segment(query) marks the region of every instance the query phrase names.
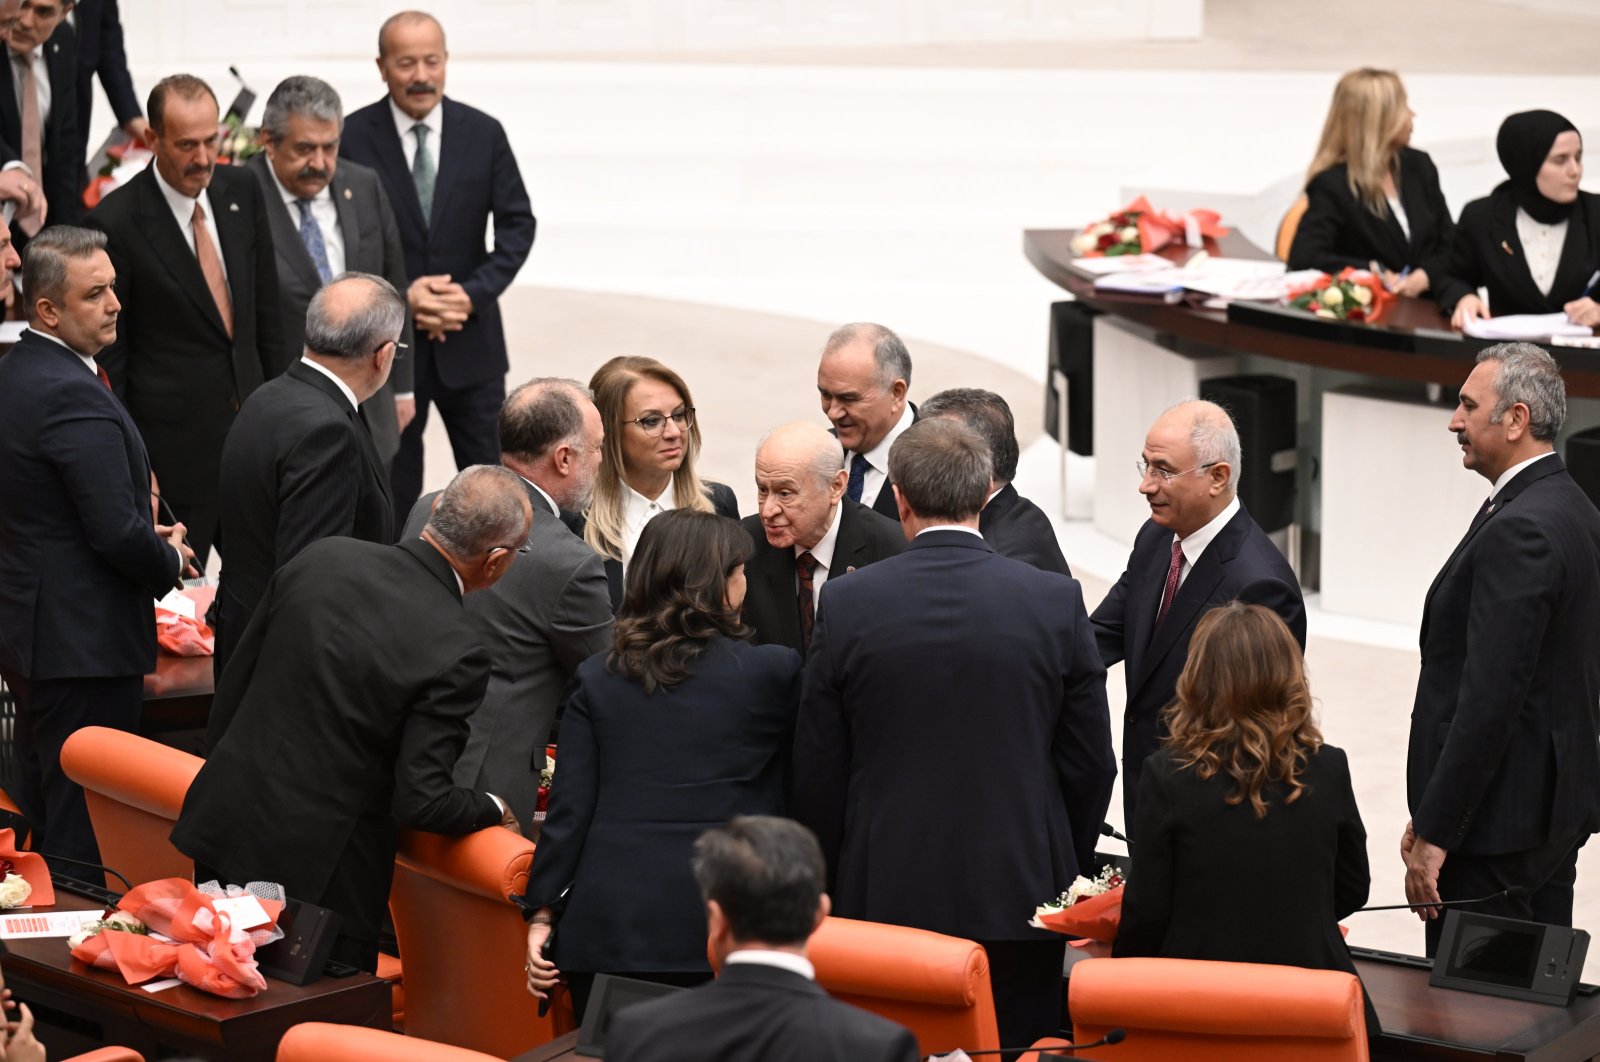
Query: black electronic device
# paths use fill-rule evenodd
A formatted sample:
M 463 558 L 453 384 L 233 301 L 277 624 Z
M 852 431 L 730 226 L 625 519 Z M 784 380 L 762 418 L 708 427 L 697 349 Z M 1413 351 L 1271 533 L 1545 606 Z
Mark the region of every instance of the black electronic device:
M 289 898 L 276 923 L 285 934 L 283 938 L 261 948 L 255 954 L 263 974 L 296 985 L 310 984 L 322 977 L 340 927 L 340 917 L 336 912 L 305 902 Z
M 1456 910 L 1446 912 L 1439 945 L 1429 985 L 1561 1006 L 1571 1005 L 1577 993 L 1590 938 L 1587 932 L 1573 928 Z
M 612 975 L 597 974 L 594 980 L 575 1051 L 579 1055 L 604 1058 L 605 1043 L 611 1022 L 616 1013 L 629 1006 L 682 990 L 679 986 L 668 985 Z

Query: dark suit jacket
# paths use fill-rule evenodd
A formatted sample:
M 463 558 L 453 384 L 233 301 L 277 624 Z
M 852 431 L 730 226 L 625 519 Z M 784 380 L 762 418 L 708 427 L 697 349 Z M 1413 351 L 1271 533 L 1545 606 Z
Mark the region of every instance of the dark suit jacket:
M 97 74 L 119 125 L 143 114 L 129 72 L 117 0 L 78 0 L 74 7 L 77 38 L 78 64 L 77 95 L 77 128 L 86 145 L 93 100 L 92 80 Z
M 874 511 L 899 523 L 899 512 L 890 480 L 887 477 L 871 507 Z M 920 414 L 916 405 L 908 402 L 912 413 L 913 423 L 920 419 Z M 854 451 L 846 451 L 846 468 L 854 456 Z M 830 433 L 837 436 L 837 430 L 830 428 Z
M 397 225 L 381 183 L 371 170 L 347 160 L 336 168 L 330 187 L 344 245 L 345 269 L 383 276 L 404 296 L 408 284 Z M 280 335 L 283 346 L 277 357 L 284 364 L 293 364 L 303 353 L 307 307 L 312 297 L 321 287 L 321 280 L 299 234 L 299 222 L 283 205 L 280 192 L 265 153 L 252 157 L 245 165 L 260 182 L 275 247 L 282 321 Z M 386 467 L 399 449 L 399 432 L 393 396 L 413 391 L 415 358 L 397 357 L 385 386 L 362 406 L 379 455 Z M 411 317 L 407 315 L 401 343 L 414 345 Z
M 1549 295 L 1540 292 L 1529 271 L 1516 228 L 1516 203 L 1508 185 L 1503 184 L 1487 197 L 1473 201 L 1464 208 L 1450 247 L 1444 284 L 1435 283 L 1434 294 L 1445 314 L 1451 313 L 1460 297 L 1486 286 L 1489 308 L 1495 316 L 1514 314 L 1541 314 L 1561 311 L 1566 303 L 1579 298 L 1595 270 L 1600 267 L 1600 196 L 1580 190 L 1578 207 L 1573 211 Z
M 1122 759 L 1125 827 L 1134 827 L 1141 765 L 1157 748 L 1166 730 L 1159 713 L 1174 700 L 1176 681 L 1186 663 L 1190 637 L 1203 613 L 1232 599 L 1263 605 L 1280 614 L 1303 649 L 1307 635 L 1302 590 L 1286 560 L 1242 506 L 1215 537 L 1182 583 L 1159 631 L 1154 627 L 1171 559 L 1172 531 L 1147 520 L 1137 536 L 1125 571 L 1093 614 L 1092 621 L 1102 660 L 1108 668 L 1121 660 L 1125 665 L 1126 699 Z
M 50 111 L 41 131 L 44 172 L 36 175 L 45 192 L 47 203 L 46 224 L 76 224 L 82 215 L 82 138 L 79 131 L 77 90 L 78 66 L 77 39 L 72 27 L 62 23 L 43 46 L 43 54 L 49 73 L 51 100 Z M 0 137 L 21 155 L 21 110 L 12 79 L 12 53 L 8 47 L 0 50 L 5 58 L 4 77 L 0 77 Z M 28 242 L 19 228 L 13 234 L 19 248 Z
M 154 530 L 149 507 L 149 466 L 137 428 L 120 403 L 70 350 L 29 330 L 0 362 L 0 533 L 0 666 L 29 679 L 130 676 L 152 671 L 157 655 L 151 598 L 162 596 L 178 582 L 178 555 Z
M 742 1062 L 756 1058 L 768 1062 L 916 1062 L 920 1056 L 915 1038 L 910 1031 L 883 1018 L 831 998 L 818 984 L 796 973 L 769 965 L 738 963 L 726 965 L 715 982 L 625 1008 L 616 1015 L 607 1037 L 606 1058 L 612 1062 Z
M 448 273 L 470 296 L 474 310 L 466 325 L 440 346 L 419 332 L 415 347 L 419 368 L 436 363 L 437 376 L 447 387 L 458 388 L 503 377 L 509 368 L 498 298 L 514 279 L 532 249 L 536 222 L 512 149 L 501 124 L 487 114 L 447 97 L 441 101 L 443 154 L 436 154 L 437 174 L 430 218 L 424 218 L 410 168 L 393 120 L 388 97 L 346 116 L 340 156 L 376 170 L 385 185 L 401 231 L 407 278 Z M 492 220 L 494 235 L 494 251 L 485 250 L 485 233 Z
M 601 558 L 563 525 L 542 495 L 530 486 L 527 491 L 534 515 L 527 543 L 531 547 L 491 589 L 467 597 L 465 608 L 491 655 L 491 678 L 481 706 L 472 714 L 468 742 L 454 770 L 456 783 L 489 791 L 509 802 L 526 831 L 536 810 L 539 770 L 561 698 L 581 662 L 610 647 L 613 619 Z M 419 536 L 430 514 L 437 492 L 421 497 L 410 514 L 402 538 Z
M 1337 923 L 1367 902 L 1370 881 L 1365 830 L 1354 797 L 1347 758 L 1341 749 L 1324 744 L 1299 775 L 1305 787 L 1293 803 L 1285 803 L 1286 786 L 1271 783 L 1264 794 L 1269 804 L 1265 818 L 1257 819 L 1250 803 L 1226 804 L 1238 785 L 1221 773 L 1202 781 L 1193 768 L 1179 768 L 1173 751 L 1165 748 L 1148 758 L 1141 782 L 1137 830 L 1114 955 L 1263 963 L 1356 972 Z
M 1409 237 L 1385 203 L 1383 216 L 1373 214 L 1349 189 L 1347 165 L 1340 163 L 1316 175 L 1306 186 L 1308 205 L 1295 236 L 1288 259 L 1289 269 L 1318 269 L 1335 274 L 1347 266 L 1366 269 L 1372 261 L 1397 272 L 1406 267 L 1427 269 L 1431 288 L 1442 280 L 1455 225 L 1440 187 L 1437 169 L 1427 153 L 1410 148 L 1400 149 L 1399 197 L 1408 219 Z
M 758 514 L 745 518 L 743 524 L 754 544 L 754 553 L 746 565 L 747 591 L 742 610 L 743 621 L 754 629 L 753 643 L 784 645 L 803 654 L 795 555 L 792 548 L 777 549 L 769 545 Z M 825 585 L 862 567 L 902 552 L 906 544 L 901 525 L 845 497 L 841 499 L 842 514 L 834 548 L 833 565 Z
M 1026 562 L 1041 570 L 1071 576 L 1071 571 L 1062 552 L 1053 526 L 1048 516 L 1032 501 L 1019 495 L 1013 484 L 1008 484 L 981 509 L 979 527 L 984 538 L 1002 555 Z
M 298 359 L 283 375 L 267 383 L 245 402 L 223 448 L 220 489 L 221 522 L 229 546 L 217 595 L 216 630 L 216 672 L 220 675 L 274 573 L 311 543 L 338 535 L 383 543 L 394 542 L 392 505 L 387 475 L 359 415 L 333 381 Z
M 1523 469 L 1496 498 L 1494 511 L 1476 519 L 1429 589 L 1420 633 L 1421 662 L 1407 757 L 1408 800 L 1417 835 L 1450 851 L 1488 855 L 1521 851 L 1600 830 L 1600 752 L 1597 748 L 1597 706 L 1600 702 L 1600 657 L 1592 645 L 1600 623 L 1600 515 L 1554 455 Z
M 217 689 L 209 724 L 210 755 L 191 786 L 170 839 L 185 854 L 239 881 L 242 875 L 281 883 L 290 896 L 315 901 L 326 892 L 364 897 L 358 909 L 345 910 L 347 935 L 377 939 L 392 877 L 397 825 L 454 836 L 497 823 L 502 815 L 492 798 L 452 784 L 450 772 L 466 738 L 468 717 L 481 700 L 489 676 L 489 656 L 463 613 L 457 581 L 441 553 L 419 538 L 388 546 L 334 537 L 310 545 L 275 575 Z
M 689 867 L 693 843 L 704 830 L 743 814 L 784 815 L 784 777 L 799 695 L 801 661 L 793 651 L 774 646 L 755 646 L 718 637 L 697 660 L 690 677 L 676 687 L 646 695 L 639 684 L 607 670 L 605 653 L 584 661 L 566 698 L 555 777 L 546 818 L 527 884 L 526 901 L 534 907 L 557 904 L 561 910 L 552 947 L 554 959 L 562 970 L 611 973 L 707 971 L 705 908 Z
M 1044 939 L 1016 914 L 1065 889 L 1090 864 L 1115 775 L 1102 668 L 1077 582 L 1001 556 L 976 534 L 949 529 L 923 533 L 901 553 L 824 586 L 807 669 L 795 750 L 795 817 L 817 832 L 836 883 L 830 890 L 839 916 L 903 924 L 983 941 Z
M 731 488 L 723 484 L 709 480 L 703 481 L 704 491 L 716 514 L 735 520 L 739 519 L 736 496 Z M 624 587 L 624 570 L 621 561 L 604 557 L 603 564 L 608 584 L 608 590 L 613 612 L 620 608 Z M 582 514 L 568 513 L 563 515 L 563 520 L 581 540 L 586 527 L 586 519 Z

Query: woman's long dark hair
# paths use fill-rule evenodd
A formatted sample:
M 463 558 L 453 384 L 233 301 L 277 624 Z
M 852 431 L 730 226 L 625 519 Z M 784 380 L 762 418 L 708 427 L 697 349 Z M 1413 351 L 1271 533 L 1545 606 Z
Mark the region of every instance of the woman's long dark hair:
M 750 536 L 737 521 L 712 513 L 678 509 L 658 514 L 645 526 L 627 571 L 623 598 L 615 624 L 613 646 L 607 661 L 608 670 L 640 683 L 648 694 L 658 687 L 672 687 L 688 677 L 693 660 L 718 636 L 745 638 L 751 631 L 741 621 L 738 610 L 727 608 L 729 576 L 754 553 Z

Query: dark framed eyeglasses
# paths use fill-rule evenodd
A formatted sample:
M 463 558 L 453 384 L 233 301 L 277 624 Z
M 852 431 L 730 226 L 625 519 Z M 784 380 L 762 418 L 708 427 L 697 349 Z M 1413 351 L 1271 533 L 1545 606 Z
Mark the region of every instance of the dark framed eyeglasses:
M 658 436 L 664 432 L 666 423 L 669 419 L 681 429 L 691 428 L 695 422 L 695 407 L 685 407 L 668 415 L 652 412 L 624 422 L 637 425 L 649 436 Z

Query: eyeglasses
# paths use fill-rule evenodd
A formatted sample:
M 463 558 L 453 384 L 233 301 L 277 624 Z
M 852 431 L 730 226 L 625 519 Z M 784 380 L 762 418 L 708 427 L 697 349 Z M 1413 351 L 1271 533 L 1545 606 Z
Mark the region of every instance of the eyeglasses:
M 695 407 L 685 407 L 674 412 L 669 416 L 654 412 L 623 422 L 638 425 L 648 436 L 659 436 L 664 432 L 666 423 L 669 418 L 680 430 L 692 427 L 695 421 Z
M 1134 463 L 1141 482 L 1152 474 L 1161 478 L 1163 482 L 1169 484 L 1177 478 L 1210 468 L 1221 462 L 1216 461 L 1208 462 L 1183 471 L 1173 471 L 1152 467 L 1147 460 L 1140 458 Z
M 393 341 L 394 348 L 394 353 L 393 357 L 397 360 L 403 357 L 405 353 L 409 348 L 407 344 L 397 341 Z M 380 351 L 385 344 L 381 344 L 374 352 Z
M 491 547 L 489 552 L 496 550 L 502 550 L 519 554 L 526 554 L 530 552 L 532 548 L 532 544 L 524 544 L 520 546 L 499 546 Z

